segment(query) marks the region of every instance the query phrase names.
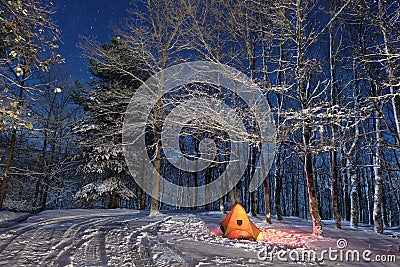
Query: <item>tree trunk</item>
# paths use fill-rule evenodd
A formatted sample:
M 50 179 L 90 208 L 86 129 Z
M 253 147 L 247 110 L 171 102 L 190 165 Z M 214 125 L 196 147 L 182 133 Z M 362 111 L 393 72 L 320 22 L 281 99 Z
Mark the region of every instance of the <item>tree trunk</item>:
M 205 197 L 206 201 L 205 208 L 207 210 L 211 210 L 211 205 L 210 201 L 211 197 L 210 192 L 210 188 L 208 187 L 206 187 L 205 193 Z M 207 168 L 205 172 L 205 182 L 206 184 L 210 184 L 211 180 L 211 175 L 209 169 Z
M 162 128 L 160 120 L 161 116 L 162 103 L 158 100 L 156 106 L 154 121 L 155 132 L 156 148 L 156 153 L 154 159 L 154 179 L 153 184 L 151 201 L 150 208 L 150 215 L 155 215 L 159 214 L 159 203 L 158 199 L 160 192 L 161 170 L 161 149 L 162 151 L 161 143 L 161 138 Z M 161 74 L 159 86 L 162 86 L 159 90 L 160 96 L 163 90 L 162 88 L 165 81 L 164 72 L 161 72 Z M 163 53 L 162 62 L 162 69 L 166 69 L 166 55 L 167 54 Z
M 194 203 L 193 208 L 195 209 L 198 205 L 199 192 L 198 191 L 198 178 L 199 176 L 197 171 L 193 173 L 194 185 L 195 189 L 195 193 L 193 197 L 194 199 Z M 194 144 L 195 148 L 196 157 L 199 157 L 200 151 L 199 152 L 199 147 L 196 143 Z M 198 170 L 198 160 L 196 160 L 195 163 L 195 170 Z
M 359 194 L 360 190 L 359 183 L 360 183 L 358 175 L 353 163 L 352 162 L 352 158 L 355 152 L 355 149 L 357 145 L 359 136 L 359 129 L 357 125 L 354 133 L 355 137 L 349 151 L 346 155 L 346 166 L 348 170 L 350 177 L 350 204 L 351 208 L 350 217 L 350 226 L 356 229 L 358 228 L 359 216 L 359 207 L 360 199 Z
M 299 204 L 299 185 L 298 180 L 295 186 L 295 202 L 294 200 L 295 207 L 295 211 L 294 216 L 299 217 L 300 217 Z M 294 173 L 293 176 L 294 178 Z
M 227 168 L 227 172 L 229 184 L 230 189 L 231 188 L 228 194 L 229 194 L 229 198 L 231 202 L 232 206 L 233 206 L 235 202 L 234 187 L 233 183 L 232 182 L 232 178 L 230 168 Z
M 157 197 L 159 196 L 160 186 L 160 182 L 161 162 L 161 143 L 162 142 L 158 141 L 156 151 L 156 156 L 154 160 L 154 167 L 155 169 L 153 186 L 152 191 L 151 203 L 150 208 L 150 215 L 155 215 L 159 214 L 159 203 Z
M 282 183 L 282 179 L 280 170 L 281 168 L 281 163 L 280 165 L 281 158 L 280 160 L 281 152 L 281 147 L 279 146 L 276 153 L 276 160 L 275 179 L 275 196 L 274 200 L 276 209 L 277 218 L 280 222 L 282 219 L 282 214 L 281 201 Z
M 224 201 L 224 197 L 221 197 L 219 200 L 219 209 L 221 213 L 225 213 Z
M 236 201 L 234 202 L 240 203 L 241 201 L 241 195 L 242 183 L 242 179 L 240 179 L 238 183 L 237 183 L 235 187 L 236 189 Z
M 8 150 L 7 154 L 7 158 L 5 166 L 5 171 L 3 180 L 1 181 L 0 194 L 0 210 L 4 209 L 3 208 L 3 204 L 6 193 L 8 179 L 10 174 L 10 169 L 14 151 L 16 140 L 16 130 L 15 128 L 12 132 L 12 133 Z
M 10 141 L 9 146 L 7 153 L 7 157 L 5 165 L 4 176 L 3 180 L 1 181 L 0 190 L 0 210 L 4 209 L 3 208 L 4 199 L 6 194 L 8 180 L 10 175 L 11 162 L 12 162 L 15 145 L 17 136 L 17 126 L 15 121 L 14 119 L 13 124 L 12 123 L 13 128 Z M 21 107 L 20 106 L 21 100 L 22 102 L 23 93 L 23 89 L 24 83 L 22 82 L 21 86 L 20 86 L 18 98 L 18 103 L 17 110 L 19 111 Z M 22 81 L 26 78 L 24 73 Z
M 304 156 L 305 172 L 307 184 L 310 214 L 312 218 L 313 224 L 313 234 L 317 236 L 323 236 L 322 223 L 319 210 L 319 206 L 316 197 L 314 185 L 314 173 L 312 167 L 312 155 L 310 152 L 306 151 Z M 304 129 L 303 135 L 305 147 L 307 149 L 309 145 L 310 137 L 310 128 L 307 122 L 304 122 L 303 131 Z
M 271 205 L 270 201 L 269 188 L 268 184 L 267 177 L 263 180 L 264 193 L 265 197 L 266 221 L 269 225 L 270 224 L 272 223 L 271 216 Z
M 111 209 L 119 208 L 119 198 L 116 192 L 112 192 L 111 196 L 110 194 L 110 199 L 109 203 L 108 208 Z
M 367 177 L 366 181 L 368 190 L 366 193 L 366 197 L 368 200 L 368 205 L 367 209 L 368 215 L 368 221 L 365 223 L 372 224 L 374 223 L 374 199 L 375 195 L 374 188 L 374 179 L 371 174 L 371 176 Z M 370 168 L 374 169 L 373 167 Z M 374 170 L 371 171 L 374 172 Z
M 381 162 L 382 160 L 382 146 L 381 141 L 382 143 L 381 128 L 381 121 L 380 116 L 374 120 L 376 120 L 376 149 L 373 160 L 374 166 L 375 185 L 374 190 L 374 205 L 373 209 L 374 229 L 375 233 L 383 234 L 382 208 L 383 190 L 383 182 Z
M 49 164 L 45 179 L 44 191 L 43 194 L 41 206 L 41 210 L 44 210 L 46 206 L 50 181 L 50 179 L 52 175 L 52 166 L 54 161 L 54 157 L 56 144 L 55 136 L 52 145 L 50 155 Z M 55 129 L 54 132 L 54 136 L 56 135 L 57 129 Z
M 344 203 L 345 219 L 346 221 L 350 221 L 351 213 L 351 209 L 350 196 L 349 189 L 350 181 L 348 173 L 346 170 L 343 170 L 342 172 L 344 184 L 343 192 L 344 198 Z M 342 150 L 342 159 L 341 166 L 344 167 L 346 166 L 346 159 L 344 155 L 344 153 Z
M 53 111 L 53 108 L 56 97 L 56 95 L 55 94 L 51 100 L 49 110 L 47 115 L 46 122 L 44 130 L 44 136 L 43 145 L 41 153 L 41 160 L 39 170 L 39 176 L 38 176 L 36 181 L 34 197 L 33 201 L 32 206 L 34 209 L 36 207 L 39 194 L 40 185 L 42 181 L 42 177 L 44 173 L 45 165 L 46 153 L 48 140 L 48 136 L 50 123 L 51 115 Z M 50 91 L 50 87 L 46 89 Z
M 388 227 L 389 225 L 388 210 L 389 209 L 390 211 L 390 208 L 388 208 L 387 197 L 386 199 L 385 194 L 383 194 L 382 200 L 382 204 L 383 220 L 383 225 Z M 384 186 L 383 187 L 384 192 L 386 190 Z
M 347 165 L 349 169 L 350 178 L 351 184 L 350 196 L 351 206 L 351 210 L 350 223 L 351 227 L 357 229 L 358 227 L 359 207 L 358 208 L 359 198 L 358 194 L 359 188 L 359 179 L 355 169 L 349 159 L 347 159 Z
M 141 187 L 140 189 L 140 204 L 139 208 L 142 210 L 144 210 L 146 206 L 146 193 Z
M 337 153 L 335 150 L 331 150 L 330 160 L 331 162 L 331 167 L 332 187 L 332 191 L 331 189 L 332 195 L 332 204 L 336 228 L 341 229 L 341 217 L 339 209 L 338 196 L 338 180 L 337 159 Z
M 341 229 L 341 217 L 339 209 L 338 196 L 338 177 L 337 156 L 337 152 L 335 149 L 337 146 L 338 128 L 335 124 L 335 122 L 332 122 L 332 138 L 333 148 L 330 152 L 331 179 L 332 183 L 331 193 L 332 201 L 332 205 L 335 223 L 336 228 Z M 332 21 L 329 27 L 329 38 L 330 72 L 331 98 L 333 108 L 337 105 L 338 91 L 336 87 L 335 63 L 336 59 L 335 57 L 334 38 L 334 27 L 335 23 Z M 333 18 L 336 9 L 335 2 L 331 2 L 331 8 L 330 13 Z
M 251 212 L 252 216 L 257 216 L 257 211 L 256 196 L 255 192 L 257 191 L 254 191 L 250 193 L 251 203 Z
M 303 188 L 303 198 L 304 204 L 303 206 L 304 216 L 307 220 L 309 217 L 309 213 L 307 207 L 310 205 L 307 205 L 308 200 L 307 185 L 307 179 L 304 179 Z
M 35 187 L 34 198 L 32 203 L 32 207 L 35 208 L 36 207 L 39 194 L 40 185 L 42 178 L 42 176 L 44 173 L 45 162 L 48 137 L 48 125 L 47 125 L 44 130 L 45 130 L 44 137 L 44 141 L 42 149 L 41 161 L 39 169 L 39 175 L 37 178 Z
M 380 25 L 384 43 L 384 52 L 387 58 L 386 64 L 386 71 L 388 78 L 389 88 L 390 92 L 393 96 L 391 99 L 391 106 L 392 104 L 394 122 L 396 127 L 397 137 L 398 142 L 400 143 L 400 114 L 399 104 L 400 100 L 398 95 L 395 95 L 395 89 L 393 85 L 395 78 L 395 63 L 391 57 L 392 52 L 390 46 L 390 42 L 385 23 Z M 383 21 L 385 20 L 382 0 L 379 0 L 379 18 Z

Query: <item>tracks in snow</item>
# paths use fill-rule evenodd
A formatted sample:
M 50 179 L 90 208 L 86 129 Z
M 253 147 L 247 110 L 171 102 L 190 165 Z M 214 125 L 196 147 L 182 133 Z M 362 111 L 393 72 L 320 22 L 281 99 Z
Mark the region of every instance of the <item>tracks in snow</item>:
M 149 217 L 144 213 L 126 210 L 116 211 L 88 211 L 80 210 L 76 216 L 68 212 L 46 212 L 33 217 L 25 222 L 0 231 L 0 265 L 5 266 L 129 266 L 135 265 L 136 253 L 134 247 L 138 237 L 145 232 L 151 235 L 155 234 L 158 226 L 168 219 L 164 217 Z

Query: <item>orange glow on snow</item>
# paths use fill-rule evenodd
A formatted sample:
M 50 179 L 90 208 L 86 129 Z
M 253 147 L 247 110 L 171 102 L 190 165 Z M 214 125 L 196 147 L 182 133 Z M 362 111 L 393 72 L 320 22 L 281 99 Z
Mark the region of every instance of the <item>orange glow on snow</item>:
M 298 248 L 305 247 L 306 240 L 313 238 L 312 233 L 307 233 L 297 232 L 292 230 L 280 229 L 282 230 L 267 228 L 262 228 L 263 237 L 262 241 L 266 242 L 272 245 L 288 248 Z
M 221 231 L 219 227 L 213 227 L 215 228 L 211 228 L 210 230 L 213 235 L 221 237 L 223 236 L 223 232 Z
M 305 247 L 307 240 L 314 238 L 312 233 L 301 232 L 297 232 L 292 230 L 287 229 L 285 229 L 259 228 L 262 232 L 262 239 L 259 241 L 264 241 L 271 245 L 276 246 L 288 248 L 300 248 Z M 216 236 L 221 237 L 223 236 L 223 234 L 219 227 L 213 227 L 209 229 L 211 233 Z

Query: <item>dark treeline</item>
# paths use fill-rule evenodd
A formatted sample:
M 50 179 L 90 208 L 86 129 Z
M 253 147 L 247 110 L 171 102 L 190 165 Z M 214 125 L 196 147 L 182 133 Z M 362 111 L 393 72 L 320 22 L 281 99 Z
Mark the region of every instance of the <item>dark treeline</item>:
M 62 58 L 57 53 L 58 29 L 51 21 L 53 10 L 35 1 L 25 0 L 13 2 L 0 1 L 1 39 L 0 138 L 1 166 L 0 208 L 31 210 L 50 208 L 93 207 L 120 207 L 156 210 L 170 207 L 148 196 L 136 183 L 128 169 L 123 155 L 122 128 L 126 107 L 137 89 L 148 77 L 169 66 L 194 60 L 206 60 L 226 64 L 246 74 L 261 88 L 271 106 L 276 126 L 275 159 L 262 186 L 253 193 L 248 192 L 253 165 L 228 194 L 218 201 L 198 208 L 223 210 L 239 200 L 252 215 L 263 213 L 269 223 L 273 214 L 280 221 L 284 215 L 313 219 L 314 234 L 322 234 L 321 219 L 334 219 L 337 227 L 346 219 L 356 229 L 360 223 L 373 224 L 376 232 L 382 233 L 384 227 L 400 225 L 400 157 L 399 45 L 400 1 L 370 0 L 331 1 L 295 0 L 256 1 L 178 0 L 134 1 L 130 15 L 109 43 L 101 45 L 94 40 L 83 40 L 82 49 L 89 59 L 92 78 L 87 84 L 71 83 L 64 71 L 55 65 Z M 149 153 L 158 172 L 172 177 L 177 184 L 196 186 L 208 183 L 217 177 L 229 158 L 229 144 L 224 142 L 224 131 L 212 132 L 213 123 L 203 121 L 190 131 L 181 149 L 191 156 L 199 156 L 198 144 L 207 134 L 219 142 L 220 155 L 214 171 L 190 174 L 167 167 L 157 135 L 160 131 L 161 104 L 171 100 L 171 95 L 155 106 L 153 146 Z M 257 145 L 248 150 L 254 164 L 258 164 Z M 196 136 L 196 131 L 205 125 L 210 127 Z M 214 128 L 218 127 L 218 118 L 214 118 Z M 140 154 L 136 160 L 143 160 L 145 154 Z

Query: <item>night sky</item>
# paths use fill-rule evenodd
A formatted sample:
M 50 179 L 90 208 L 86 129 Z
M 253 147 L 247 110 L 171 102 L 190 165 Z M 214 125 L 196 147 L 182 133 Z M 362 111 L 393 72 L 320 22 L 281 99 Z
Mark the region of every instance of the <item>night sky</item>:
M 82 36 L 91 37 L 102 43 L 108 42 L 113 35 L 112 27 L 116 25 L 121 25 L 123 19 L 128 16 L 127 10 L 130 6 L 131 0 L 76 0 L 62 1 L 54 0 L 53 4 L 57 9 L 54 19 L 61 31 L 61 39 L 63 43 L 60 46 L 59 52 L 65 60 L 64 67 L 71 72 L 71 78 L 82 82 L 88 80 L 90 76 L 87 70 L 88 64 L 87 59 L 82 56 L 82 52 L 78 45 L 82 40 Z

